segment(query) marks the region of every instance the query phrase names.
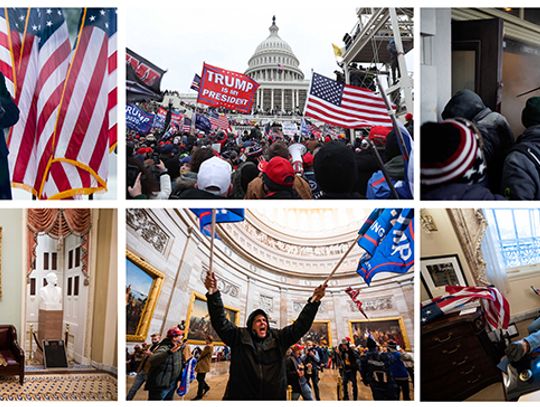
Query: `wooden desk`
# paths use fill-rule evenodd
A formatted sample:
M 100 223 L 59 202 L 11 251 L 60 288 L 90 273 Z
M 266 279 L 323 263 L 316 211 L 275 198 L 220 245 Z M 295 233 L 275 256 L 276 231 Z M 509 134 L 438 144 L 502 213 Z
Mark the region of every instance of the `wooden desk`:
M 462 401 L 490 384 L 502 381 L 502 375 L 496 367 L 496 357 L 494 349 L 484 329 L 484 324 L 480 311 L 472 314 L 461 316 L 454 314 L 432 322 L 421 327 L 421 401 Z

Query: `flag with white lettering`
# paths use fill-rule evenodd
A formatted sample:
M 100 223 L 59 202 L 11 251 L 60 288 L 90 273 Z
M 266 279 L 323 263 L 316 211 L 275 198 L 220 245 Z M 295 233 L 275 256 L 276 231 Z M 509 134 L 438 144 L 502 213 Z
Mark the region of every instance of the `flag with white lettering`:
M 201 77 L 197 103 L 201 103 L 213 107 L 224 107 L 231 110 L 236 110 L 243 113 L 250 113 L 254 102 L 256 92 L 259 86 L 259 84 L 249 77 L 243 74 L 227 70 L 204 63 Z
M 132 130 L 136 131 L 140 134 L 147 134 L 150 130 L 154 122 L 154 114 L 149 113 L 143 110 L 132 104 L 128 104 L 126 107 L 126 127 Z
M 384 272 L 405 273 L 411 269 L 414 265 L 414 232 L 413 209 L 403 209 L 391 230 L 387 233 L 370 258 L 360 260 L 357 272 L 364 280 L 366 284 L 370 285 L 372 278 L 378 273 Z
M 358 245 L 363 248 L 369 257 L 373 256 L 380 243 L 385 237 L 390 229 L 392 228 L 392 224 L 398 217 L 402 209 L 383 209 L 382 211 L 374 221 L 371 215 L 377 215 L 373 211 L 368 220 L 368 222 L 372 222 L 369 227 L 365 230 L 365 223 L 358 233 L 363 235 L 358 242 Z

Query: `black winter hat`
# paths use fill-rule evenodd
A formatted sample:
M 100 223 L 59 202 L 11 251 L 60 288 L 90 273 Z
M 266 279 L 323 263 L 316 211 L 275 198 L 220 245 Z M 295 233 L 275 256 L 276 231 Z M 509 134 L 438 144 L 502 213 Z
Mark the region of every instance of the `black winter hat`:
M 354 152 L 342 143 L 337 141 L 333 141 L 324 145 L 316 154 L 314 160 L 314 169 L 316 180 L 322 191 L 329 193 L 348 193 L 353 191 L 356 183 L 357 169 Z
M 268 316 L 264 310 L 261 309 L 257 309 L 253 311 L 249 316 L 246 324 L 248 329 L 251 330 L 253 322 L 256 316 L 261 315 L 263 315 L 266 319 L 267 323 L 269 323 L 269 319 Z
M 486 108 L 486 107 L 480 96 L 474 92 L 468 89 L 464 89 L 457 92 L 450 100 L 445 107 L 441 115 L 443 119 L 448 119 L 461 117 L 466 119 L 471 120 L 482 110 Z
M 525 107 L 522 112 L 522 124 L 527 128 L 540 124 L 540 97 L 536 96 L 528 99 Z
M 394 129 L 386 136 L 384 155 L 385 162 L 389 161 L 393 158 L 402 154 L 399 147 L 398 138 Z

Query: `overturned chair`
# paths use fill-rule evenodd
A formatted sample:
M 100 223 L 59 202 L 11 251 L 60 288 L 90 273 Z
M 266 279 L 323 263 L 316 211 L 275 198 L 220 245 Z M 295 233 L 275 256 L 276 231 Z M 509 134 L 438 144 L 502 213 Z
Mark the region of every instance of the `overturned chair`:
M 13 325 L 0 325 L 0 376 L 8 376 L 19 375 L 20 384 L 23 385 L 24 381 L 25 359 L 24 352 L 18 343 L 16 330 Z

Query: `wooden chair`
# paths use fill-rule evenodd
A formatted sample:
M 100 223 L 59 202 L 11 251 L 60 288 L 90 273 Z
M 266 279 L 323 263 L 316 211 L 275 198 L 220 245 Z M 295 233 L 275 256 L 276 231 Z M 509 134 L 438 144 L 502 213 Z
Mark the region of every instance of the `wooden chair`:
M 0 376 L 5 375 L 11 376 L 14 375 L 19 375 L 20 384 L 23 385 L 24 381 L 25 361 L 25 357 L 23 349 L 18 345 L 16 328 L 12 325 L 0 325 L 0 354 L 5 362 L 7 363 L 7 366 L 0 365 Z

